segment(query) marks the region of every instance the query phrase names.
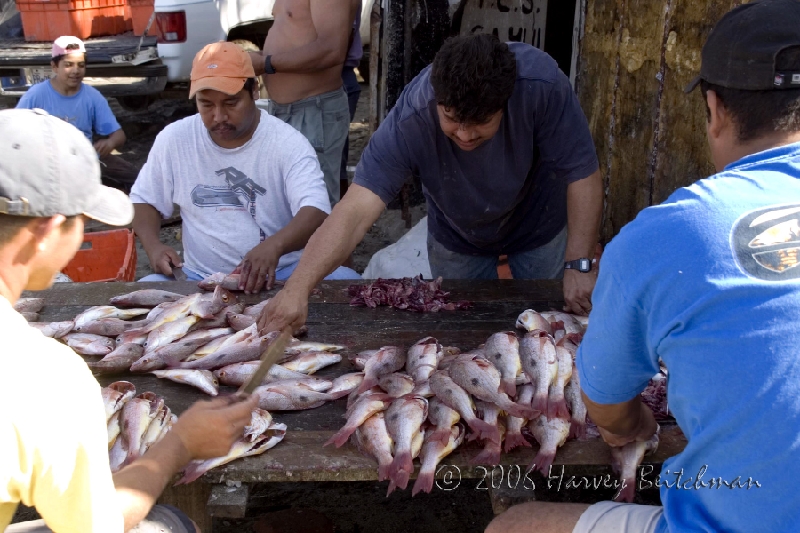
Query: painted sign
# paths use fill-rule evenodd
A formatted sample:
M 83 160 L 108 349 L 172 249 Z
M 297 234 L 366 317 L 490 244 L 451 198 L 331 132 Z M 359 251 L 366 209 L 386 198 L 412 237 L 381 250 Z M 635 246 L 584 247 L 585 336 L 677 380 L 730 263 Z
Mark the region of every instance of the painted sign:
M 547 0 L 462 0 L 466 3 L 463 13 L 460 30 L 461 35 L 476 33 L 492 33 L 502 41 L 525 42 L 543 50 L 545 39 L 545 30 L 547 11 Z

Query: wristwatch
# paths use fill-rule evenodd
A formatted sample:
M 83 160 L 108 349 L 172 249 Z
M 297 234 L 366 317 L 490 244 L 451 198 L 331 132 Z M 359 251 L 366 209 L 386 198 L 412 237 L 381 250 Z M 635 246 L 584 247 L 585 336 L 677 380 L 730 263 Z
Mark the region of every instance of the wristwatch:
M 571 261 L 565 262 L 564 267 L 566 269 L 575 269 L 583 273 L 587 273 L 591 271 L 591 260 L 587 258 L 581 258 Z
M 264 63 L 265 73 L 268 74 L 275 74 L 276 72 L 275 68 L 272 66 L 271 59 L 271 55 L 267 55 L 265 58 Z

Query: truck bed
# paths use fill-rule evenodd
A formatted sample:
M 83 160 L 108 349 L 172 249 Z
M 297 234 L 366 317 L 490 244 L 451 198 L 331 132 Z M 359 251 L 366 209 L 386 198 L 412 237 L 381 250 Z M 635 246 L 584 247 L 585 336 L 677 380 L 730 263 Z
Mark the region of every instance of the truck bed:
M 17 67 L 37 65 L 49 65 L 50 61 L 52 42 L 26 42 L 23 37 L 0 38 L 0 67 Z M 111 63 L 112 57 L 127 54 L 135 54 L 142 39 L 129 32 L 124 34 L 104 37 L 91 38 L 84 41 L 87 50 L 86 57 L 87 65 Z M 141 49 L 156 47 L 156 37 L 144 37 Z

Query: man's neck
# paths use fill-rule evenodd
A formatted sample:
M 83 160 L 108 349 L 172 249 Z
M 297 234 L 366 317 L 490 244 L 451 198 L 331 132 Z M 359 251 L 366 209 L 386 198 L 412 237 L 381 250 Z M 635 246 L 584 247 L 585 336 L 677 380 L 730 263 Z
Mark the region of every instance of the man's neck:
M 747 156 L 786 145 L 800 142 L 800 132 L 775 132 L 775 133 L 735 145 L 731 150 L 728 155 L 727 161 L 724 163 L 723 168 Z
M 51 78 L 50 81 L 51 85 L 55 91 L 64 96 L 73 96 L 79 92 L 82 86 L 82 81 L 76 88 L 72 89 L 62 84 L 55 78 Z
M 27 282 L 26 274 L 18 268 L 15 268 L 10 261 L 6 261 L 5 258 L 0 257 L 0 295 L 13 304 L 18 300 Z

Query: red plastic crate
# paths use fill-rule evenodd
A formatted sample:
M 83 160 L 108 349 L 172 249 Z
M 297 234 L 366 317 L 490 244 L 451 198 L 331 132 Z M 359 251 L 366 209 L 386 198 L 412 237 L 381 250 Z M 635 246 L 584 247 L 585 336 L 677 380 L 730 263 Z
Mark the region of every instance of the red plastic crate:
M 26 41 L 52 41 L 63 35 L 72 35 L 82 39 L 94 36 L 112 35 L 123 33 L 126 29 L 124 0 L 17 0 L 17 7 L 20 12 Z
M 143 35 L 149 20 L 154 11 L 154 0 L 128 0 L 129 8 L 131 12 L 133 24 L 133 31 L 136 36 L 140 36 Z M 150 34 L 153 35 L 155 34 L 153 25 Z
M 137 256 L 133 232 L 126 229 L 88 233 L 84 234 L 84 248 L 88 244 L 88 248 L 79 250 L 69 264 L 64 268 L 63 273 L 76 282 L 134 281 L 137 261 Z

